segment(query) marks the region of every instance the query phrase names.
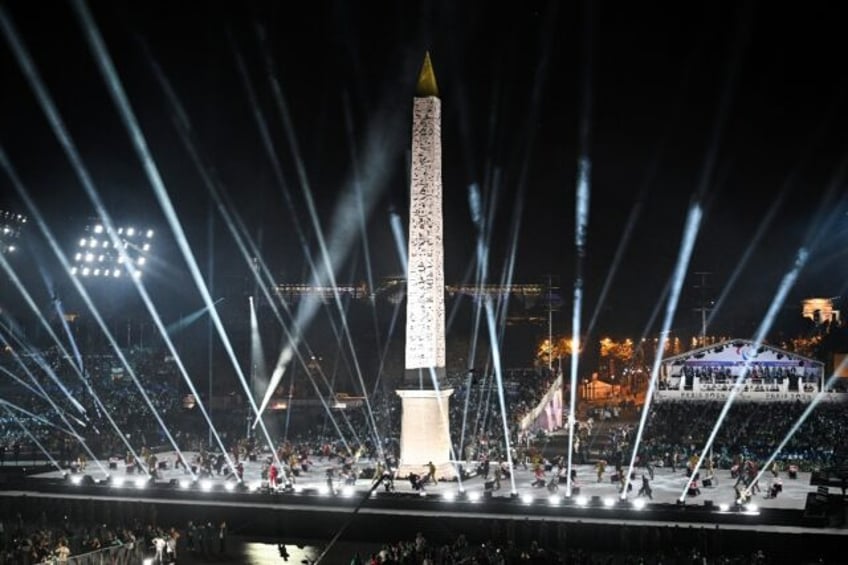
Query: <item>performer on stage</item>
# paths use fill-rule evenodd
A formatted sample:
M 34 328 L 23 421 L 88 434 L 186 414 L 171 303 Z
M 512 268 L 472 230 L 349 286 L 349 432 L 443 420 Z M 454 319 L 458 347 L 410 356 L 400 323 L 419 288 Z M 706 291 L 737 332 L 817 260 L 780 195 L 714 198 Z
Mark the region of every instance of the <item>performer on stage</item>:
M 268 474 L 269 485 L 271 489 L 277 489 L 278 470 L 275 464 L 271 463 Z
M 641 477 L 642 481 L 642 485 L 636 496 L 640 496 L 645 495 L 652 500 L 652 489 L 650 485 L 650 482 L 647 476 L 643 474 Z

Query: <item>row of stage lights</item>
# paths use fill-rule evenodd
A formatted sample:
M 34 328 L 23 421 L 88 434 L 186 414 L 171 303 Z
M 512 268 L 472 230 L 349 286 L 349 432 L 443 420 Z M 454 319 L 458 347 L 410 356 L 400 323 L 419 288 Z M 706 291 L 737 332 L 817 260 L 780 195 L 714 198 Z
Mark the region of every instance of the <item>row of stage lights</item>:
M 621 498 L 607 497 L 601 498 L 595 496 L 591 498 L 580 495 L 570 497 L 554 494 L 538 499 L 532 495 L 527 493 L 520 495 L 514 492 L 509 497 L 529 507 L 538 501 L 545 502 L 550 506 L 556 506 L 565 505 L 580 508 L 630 509 L 640 511 L 646 509 L 647 503 L 645 499 L 638 498 L 630 500 Z M 738 501 L 734 506 L 724 502 L 714 507 L 711 502 L 705 503 L 705 507 L 720 513 L 729 513 L 733 512 L 749 515 L 759 515 L 759 509 L 756 504 Z M 440 495 L 445 502 L 454 502 L 458 500 L 463 500 L 473 503 L 479 503 L 486 497 L 480 491 L 460 492 L 449 491 Z M 677 506 L 682 507 L 686 505 L 678 500 Z M 422 492 L 421 497 L 427 497 L 426 493 Z
M 632 500 L 610 497 L 588 497 L 580 495 L 568 497 L 552 493 L 549 497 L 537 499 L 546 502 L 550 506 L 569 505 L 573 507 L 581 508 L 630 509 L 639 511 L 644 510 L 647 506 L 646 500 L 638 498 Z M 708 502 L 704 506 L 720 513 L 726 513 L 735 512 L 750 515 L 759 515 L 759 509 L 755 504 L 738 502 L 733 506 L 726 503 L 722 503 L 714 507 Z M 465 493 L 461 492 L 457 494 L 451 490 L 442 494 L 442 498 L 448 502 L 453 502 L 464 496 L 465 500 L 472 503 L 478 503 L 482 500 L 483 496 L 478 490 Z M 536 502 L 537 498 L 530 494 L 517 495 L 519 493 L 512 493 L 510 498 L 519 500 L 523 504 L 529 506 Z M 678 506 L 685 506 L 683 502 L 678 501 Z
M 151 476 L 141 476 L 132 478 L 108 475 L 101 479 L 95 479 L 89 475 L 72 474 L 67 472 L 62 475 L 73 486 L 93 485 L 102 486 L 109 486 L 115 488 L 134 488 L 140 490 L 156 485 Z M 199 490 L 203 492 L 213 492 L 219 483 L 208 479 L 193 478 L 195 479 L 173 479 L 166 484 L 171 488 L 175 487 L 181 490 Z M 262 489 L 262 481 L 255 481 L 248 483 L 241 481 L 225 481 L 222 489 L 229 492 L 241 491 L 258 492 Z M 306 491 L 298 485 L 288 484 L 277 491 L 289 493 L 302 493 Z M 336 493 L 345 496 L 351 496 L 356 492 L 352 486 L 346 486 Z M 323 495 L 331 494 L 330 489 L 326 484 L 321 487 L 310 491 Z
M 137 237 L 141 238 L 152 239 L 154 234 L 153 229 L 142 230 L 144 229 L 137 229 L 133 227 L 126 227 L 128 228 L 119 227 L 116 233 L 120 236 L 125 236 L 130 238 Z M 105 229 L 102 225 L 98 224 L 91 229 L 91 231 L 96 234 L 101 234 L 105 233 Z
M 119 278 L 123 275 L 120 269 L 114 269 L 82 267 L 82 268 L 75 266 L 70 269 L 71 275 L 80 275 L 84 277 L 106 277 Z M 133 278 L 141 278 L 141 271 L 134 271 Z
M 619 509 L 641 511 L 646 509 L 647 503 L 644 499 L 638 498 L 632 500 L 610 497 L 589 497 L 580 495 L 569 497 L 553 494 L 547 497 L 538 498 L 526 493 L 521 495 L 515 492 L 510 495 L 510 499 L 518 502 L 525 506 L 530 506 L 538 502 L 545 503 L 550 507 L 567 506 L 579 508 L 601 508 L 610 510 Z M 128 479 L 124 477 L 110 476 L 99 481 L 93 480 L 90 476 L 72 475 L 65 475 L 71 484 L 77 486 L 85 484 L 105 485 L 115 488 L 133 487 L 140 491 L 155 483 L 151 477 L 138 477 L 134 479 Z M 326 484 L 307 489 L 295 484 L 288 484 L 275 492 L 291 494 L 316 494 L 323 497 L 335 496 L 350 498 L 356 494 L 356 489 L 349 484 L 337 489 L 332 489 Z M 423 499 L 437 499 L 448 503 L 465 502 L 475 504 L 480 503 L 489 498 L 480 491 L 451 491 L 430 495 L 420 490 L 419 497 Z M 705 507 L 715 512 L 723 514 L 733 513 L 747 515 L 759 515 L 759 509 L 756 504 L 738 502 L 734 505 L 723 503 L 714 506 L 710 503 L 705 503 Z M 204 492 L 216 491 L 219 483 L 206 479 L 172 479 L 168 485 L 183 490 L 198 490 Z M 257 493 L 263 489 L 262 481 L 254 481 L 247 483 L 240 481 L 228 481 L 223 483 L 223 490 L 227 492 L 244 492 Z M 370 496 L 392 496 L 396 493 L 381 494 L 375 489 Z M 682 502 L 678 501 L 678 507 L 686 506 Z
M 8 211 L 0 210 L 0 221 L 21 223 L 22 224 L 27 222 L 27 217 L 22 214 Z
M 73 486 L 93 485 L 108 486 L 115 488 L 133 488 L 142 490 L 155 485 L 154 479 L 150 476 L 141 476 L 133 478 L 109 475 L 98 480 L 88 475 L 71 474 L 65 473 L 64 477 Z M 212 481 L 207 479 L 184 479 L 180 480 L 173 480 L 167 484 L 186 490 L 194 488 L 206 492 L 211 492 L 216 484 Z M 224 490 L 229 492 L 235 491 L 237 487 L 248 488 L 241 482 L 229 481 L 224 484 Z
M 105 239 L 100 241 L 95 238 L 82 238 L 79 242 L 79 247 L 84 248 L 89 248 L 93 250 L 100 248 L 107 249 L 110 247 L 110 241 Z M 138 248 L 145 252 L 150 250 L 150 243 L 144 243 Z M 121 246 L 125 249 L 129 248 L 131 244 L 127 241 L 123 241 Z M 87 253 L 86 257 L 90 255 L 93 256 L 93 253 Z M 80 260 L 78 256 L 76 260 Z M 103 255 L 99 256 L 103 258 Z

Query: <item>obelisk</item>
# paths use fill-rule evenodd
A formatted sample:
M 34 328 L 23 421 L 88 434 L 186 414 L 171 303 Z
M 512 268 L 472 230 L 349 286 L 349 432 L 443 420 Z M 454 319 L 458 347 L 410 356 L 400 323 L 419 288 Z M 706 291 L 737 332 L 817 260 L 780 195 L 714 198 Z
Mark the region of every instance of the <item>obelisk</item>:
M 435 465 L 437 477 L 447 479 L 455 477 L 455 469 L 450 460 L 449 398 L 454 390 L 443 388 L 445 372 L 445 320 L 443 256 L 441 142 L 441 104 L 431 60 L 427 52 L 420 72 L 413 105 L 407 287 L 407 305 L 404 388 L 395 392 L 402 398 L 402 413 L 399 476 L 406 476 L 411 472 L 426 475 L 430 462 Z

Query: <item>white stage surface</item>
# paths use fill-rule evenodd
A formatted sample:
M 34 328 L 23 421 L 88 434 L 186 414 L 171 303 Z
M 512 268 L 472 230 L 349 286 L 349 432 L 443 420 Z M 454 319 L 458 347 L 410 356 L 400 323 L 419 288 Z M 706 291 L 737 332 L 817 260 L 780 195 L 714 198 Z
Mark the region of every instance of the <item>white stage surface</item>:
M 784 471 L 779 476 L 783 489 L 776 498 L 765 498 L 773 479 L 772 473 L 763 473 L 760 483 L 761 492 L 754 495 L 751 502 L 762 508 L 804 509 L 807 493 L 816 492 L 816 487 L 810 485 L 810 472 L 800 472 L 796 479 L 789 479 Z M 681 495 L 686 484 L 685 470 L 678 469 L 674 474 L 669 468 L 657 468 L 651 485 L 653 500 L 642 497 L 648 504 L 652 502 L 673 504 Z M 595 467 L 591 465 L 576 465 L 577 479 L 575 486 L 580 487 L 580 496 L 618 497 L 619 484 L 610 482 L 611 471 L 608 465 L 603 482 L 598 482 Z M 711 487 L 702 487 L 700 496 L 686 496 L 686 504 L 700 505 L 709 499 L 716 505 L 727 504 L 732 506 L 735 501 L 734 485 L 736 481 L 732 479 L 728 470 L 719 470 L 716 474 L 717 482 Z M 302 472 L 295 479 L 295 488 L 327 490 L 327 469 L 341 470 L 339 463 L 316 458 L 307 472 Z M 454 481 L 425 485 L 423 489 L 427 495 L 439 495 L 464 489 L 467 494 L 484 492 L 485 486 L 482 477 L 478 476 L 460 482 Z M 538 498 L 548 498 L 551 494 L 546 487 L 533 487 L 533 469 L 518 465 L 515 474 L 515 491 L 521 496 L 526 494 Z M 192 478 L 181 469 L 174 470 L 172 465 L 176 458 L 174 452 L 158 453 L 159 461 L 167 461 L 168 468 L 159 472 L 158 482 L 168 482 L 174 479 L 188 481 Z M 244 483 L 254 488 L 261 483 L 262 462 L 244 461 Z M 135 480 L 142 475 L 125 473 L 125 464 L 119 462 L 117 470 L 109 471 L 113 477 L 125 477 L 124 489 L 135 489 Z M 206 486 L 212 490 L 224 492 L 228 481 L 223 475 L 216 475 L 206 480 Z M 628 499 L 635 500 L 642 484 L 641 477 L 647 471 L 643 468 L 636 468 L 632 491 L 628 495 Z M 501 489 L 493 491 L 492 497 L 509 497 L 513 488 L 510 479 L 501 479 Z M 359 478 L 352 487 L 353 493 L 359 492 L 363 494 L 372 487 L 372 479 Z M 85 473 L 98 481 L 106 475 L 96 464 L 89 463 Z M 396 492 L 415 492 L 407 479 L 397 479 L 394 484 Z M 343 483 L 336 472 L 335 489 L 351 495 L 351 487 Z M 375 462 L 361 458 L 355 466 L 360 470 L 376 467 Z M 39 478 L 62 478 L 62 472 L 54 471 L 33 476 Z M 565 484 L 559 486 L 558 494 L 565 495 Z M 190 462 L 196 454 L 185 452 L 186 457 Z M 428 473 L 425 467 L 420 470 L 422 477 Z M 108 470 L 108 462 L 102 461 L 103 467 Z M 546 473 L 546 479 L 550 479 L 552 473 Z

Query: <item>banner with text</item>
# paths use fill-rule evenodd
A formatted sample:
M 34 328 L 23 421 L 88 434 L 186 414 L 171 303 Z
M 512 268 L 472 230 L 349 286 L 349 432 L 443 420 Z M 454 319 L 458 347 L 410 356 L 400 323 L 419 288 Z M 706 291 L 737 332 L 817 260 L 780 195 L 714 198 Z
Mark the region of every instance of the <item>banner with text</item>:
M 821 396 L 820 402 L 848 402 L 848 393 L 821 393 L 789 392 L 741 392 L 736 395 L 736 401 L 755 402 L 796 402 L 808 403 L 813 401 L 817 396 Z M 694 401 L 709 400 L 724 401 L 730 396 L 730 391 L 702 391 L 656 390 L 655 395 L 655 401 Z

